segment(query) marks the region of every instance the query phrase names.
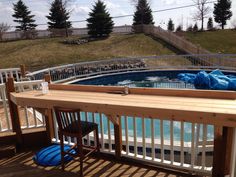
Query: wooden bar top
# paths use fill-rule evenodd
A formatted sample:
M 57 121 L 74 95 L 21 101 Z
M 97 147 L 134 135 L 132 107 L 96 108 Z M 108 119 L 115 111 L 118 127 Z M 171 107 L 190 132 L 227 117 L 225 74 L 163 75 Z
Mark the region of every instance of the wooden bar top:
M 50 90 L 48 94 L 43 95 L 41 91 L 31 91 L 19 93 L 11 93 L 11 100 L 16 104 L 20 106 L 28 106 L 38 108 L 53 108 L 53 106 L 59 106 L 73 108 L 79 108 L 84 111 L 99 112 L 108 115 L 122 115 L 142 117 L 153 118 L 200 123 L 232 127 L 236 127 L 236 99 L 221 99 L 188 97 L 174 96 L 152 95 L 130 94 L 127 95 L 114 93 L 96 92 L 77 91 L 59 90 Z

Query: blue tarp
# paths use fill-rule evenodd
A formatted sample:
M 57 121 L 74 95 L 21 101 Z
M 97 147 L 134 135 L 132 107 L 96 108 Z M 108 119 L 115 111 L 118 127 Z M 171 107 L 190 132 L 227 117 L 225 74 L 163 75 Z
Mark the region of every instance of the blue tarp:
M 209 73 L 208 73 L 205 71 L 201 71 L 198 73 L 197 74 L 185 73 L 178 74 L 178 79 L 187 83 L 189 83 L 194 84 L 195 88 L 200 89 L 219 90 L 232 90 L 236 91 L 236 76 L 230 75 L 225 75 L 219 70 L 215 70 Z
M 33 159 L 38 165 L 47 166 L 57 166 L 61 164 L 61 156 L 60 145 L 53 145 L 42 149 L 38 152 L 36 154 L 33 158 Z M 65 155 L 64 159 L 65 163 L 71 161 L 73 158 L 71 156 L 67 155 Z M 65 151 L 70 149 L 70 146 L 66 145 L 65 144 L 64 149 Z M 70 151 L 70 152 L 75 154 L 76 152 L 74 150 Z

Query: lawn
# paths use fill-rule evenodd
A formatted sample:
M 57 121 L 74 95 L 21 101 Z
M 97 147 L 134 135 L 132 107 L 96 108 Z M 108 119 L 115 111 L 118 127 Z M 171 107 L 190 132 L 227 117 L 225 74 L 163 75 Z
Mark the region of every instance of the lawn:
M 140 56 L 160 55 L 169 54 L 175 54 L 163 45 L 153 39 L 142 34 L 131 34 L 129 35 L 113 35 L 107 39 L 98 41 L 91 42 L 81 45 L 68 45 L 61 43 L 66 38 L 54 38 L 31 40 L 25 40 L 10 42 L 4 42 L 0 43 L 0 68 L 19 67 L 20 64 L 25 64 L 28 70 L 36 70 L 53 66 L 84 61 L 106 59 L 119 57 Z M 77 36 L 72 38 L 78 38 Z
M 199 45 L 208 50 L 211 52 L 215 53 L 234 54 L 236 54 L 236 30 L 217 30 L 219 31 L 214 31 L 200 32 L 196 33 L 188 32 L 184 33 L 185 38 L 194 43 Z

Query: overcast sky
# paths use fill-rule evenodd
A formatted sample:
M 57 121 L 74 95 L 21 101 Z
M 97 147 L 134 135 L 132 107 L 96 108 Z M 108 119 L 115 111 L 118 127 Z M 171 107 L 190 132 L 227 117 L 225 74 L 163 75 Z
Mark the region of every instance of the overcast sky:
M 153 13 L 154 21 L 156 26 L 160 25 L 161 27 L 166 28 L 167 24 L 169 18 L 172 18 L 176 26 L 182 23 L 184 27 L 191 24 L 195 23 L 192 17 L 195 11 L 196 7 L 189 7 L 189 8 L 167 11 Z M 70 0 L 68 7 L 71 11 L 71 21 L 78 21 L 85 20 L 88 16 L 88 14 L 93 5 L 95 0 Z M 48 14 L 51 0 L 23 0 L 35 16 L 36 24 L 43 24 L 47 23 L 47 19 L 45 16 Z M 108 10 L 112 16 L 117 16 L 133 14 L 135 8 L 131 0 L 104 0 Z M 153 11 L 171 8 L 193 4 L 193 0 L 150 0 L 150 6 Z M 2 22 L 7 23 L 13 26 L 16 25 L 13 21 L 12 14 L 13 12 L 12 7 L 12 3 L 16 3 L 16 0 L 0 0 L 0 23 Z M 123 25 L 132 25 L 132 17 L 125 17 L 123 18 L 115 18 L 114 21 L 116 26 Z M 236 0 L 232 0 L 232 11 L 235 12 L 233 16 L 229 22 L 228 20 L 228 26 L 231 26 L 232 23 L 236 23 L 236 4 Z M 86 27 L 86 22 L 81 22 L 79 23 L 73 23 L 73 27 Z M 41 29 L 45 29 L 48 27 L 41 25 L 36 28 Z M 213 4 L 209 4 L 210 7 L 213 11 Z M 211 11 L 208 17 L 213 16 Z

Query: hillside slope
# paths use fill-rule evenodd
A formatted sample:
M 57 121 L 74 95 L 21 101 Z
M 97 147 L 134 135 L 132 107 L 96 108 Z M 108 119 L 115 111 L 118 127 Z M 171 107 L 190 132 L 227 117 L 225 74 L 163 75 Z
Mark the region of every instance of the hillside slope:
M 25 64 L 30 71 L 35 70 L 63 64 L 79 62 L 84 61 L 104 59 L 119 57 L 138 56 L 158 55 L 169 54 L 173 54 L 173 52 L 171 51 L 162 44 L 142 34 L 132 34 L 128 35 L 114 35 L 109 38 L 105 40 L 96 41 L 81 45 L 66 45 L 61 42 L 66 38 L 54 38 L 46 39 L 28 40 L 24 40 L 12 42 L 0 43 L 0 68 L 19 67 L 20 64 Z
M 232 54 L 236 54 L 236 30 L 220 30 L 216 31 L 211 31 L 194 33 L 190 32 L 183 33 L 186 39 L 210 51 L 210 52 L 217 53 Z

